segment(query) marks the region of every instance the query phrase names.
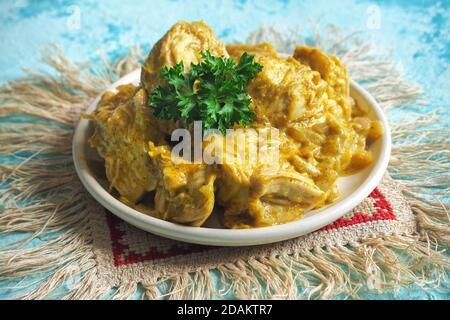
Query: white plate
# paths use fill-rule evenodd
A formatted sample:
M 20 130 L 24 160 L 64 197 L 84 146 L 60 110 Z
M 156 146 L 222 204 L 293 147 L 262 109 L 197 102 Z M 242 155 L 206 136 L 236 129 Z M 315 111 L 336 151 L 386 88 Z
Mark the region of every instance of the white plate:
M 362 106 L 371 111 L 371 117 L 382 121 L 385 131 L 384 135 L 371 146 L 374 157 L 373 164 L 354 175 L 338 179 L 338 185 L 341 196 L 337 202 L 331 205 L 305 213 L 302 219 L 281 225 L 251 229 L 223 229 L 217 221 L 217 215 L 213 213 L 203 227 L 193 227 L 181 225 L 165 221 L 143 214 L 122 203 L 107 191 L 107 183 L 104 179 L 104 168 L 98 165 L 102 161 L 88 143 L 88 138 L 93 134 L 93 125 L 89 120 L 81 119 L 77 127 L 73 139 L 73 157 L 76 170 L 84 186 L 95 199 L 106 208 L 120 218 L 137 227 L 157 235 L 181 241 L 200 244 L 220 246 L 240 246 L 266 244 L 285 240 L 307 234 L 331 223 L 362 202 L 377 185 L 380 181 L 387 167 L 391 150 L 391 138 L 388 123 L 384 114 L 379 106 L 372 96 L 355 82 L 351 81 L 351 96 Z M 113 91 L 117 86 L 130 83 L 138 85 L 140 78 L 140 70 L 135 70 L 114 83 L 107 91 Z M 86 112 L 90 113 L 94 111 L 101 95 L 89 106 Z

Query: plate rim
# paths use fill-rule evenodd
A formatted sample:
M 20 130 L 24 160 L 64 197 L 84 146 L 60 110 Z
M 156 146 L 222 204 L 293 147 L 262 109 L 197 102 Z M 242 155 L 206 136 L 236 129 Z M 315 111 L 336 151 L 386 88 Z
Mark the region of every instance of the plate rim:
M 379 160 L 374 165 L 364 182 L 354 191 L 354 195 L 338 201 L 314 215 L 287 223 L 273 226 L 262 227 L 251 229 L 222 229 L 195 227 L 178 224 L 153 217 L 140 212 L 124 204 L 107 192 L 93 176 L 89 174 L 89 170 L 83 169 L 87 166 L 82 163 L 84 153 L 81 143 L 84 131 L 90 121 L 86 119 L 80 119 L 74 132 L 72 143 L 72 152 L 74 165 L 78 176 L 86 190 L 104 207 L 121 219 L 141 229 L 163 237 L 190 243 L 217 246 L 242 246 L 266 244 L 290 239 L 310 233 L 336 220 L 355 207 L 365 199 L 380 182 L 388 166 L 391 150 L 391 132 L 386 116 L 372 95 L 350 78 L 350 85 L 352 89 L 359 93 L 371 108 L 377 119 L 382 121 L 384 128 L 384 133 L 381 139 L 381 144 Z M 94 110 L 100 98 L 104 92 L 113 90 L 120 85 L 134 82 L 142 70 L 139 68 L 125 75 L 99 94 L 87 108 L 87 112 Z

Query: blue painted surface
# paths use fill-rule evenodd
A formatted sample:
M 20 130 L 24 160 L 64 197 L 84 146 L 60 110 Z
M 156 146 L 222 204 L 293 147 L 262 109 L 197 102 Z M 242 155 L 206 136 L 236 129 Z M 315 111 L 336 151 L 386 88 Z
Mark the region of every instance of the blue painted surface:
M 411 106 L 411 112 L 423 113 L 440 107 L 444 120 L 443 129 L 448 130 L 449 125 L 450 75 L 449 63 L 450 57 L 450 0 L 436 1 L 381 0 L 377 1 L 357 0 L 334 1 L 254 0 L 219 1 L 208 0 L 188 1 L 167 0 L 149 1 L 69 1 L 65 0 L 49 1 L 6 0 L 0 2 L 0 83 L 21 77 L 23 68 L 43 67 L 39 62 L 40 50 L 50 43 L 57 43 L 71 59 L 78 62 L 98 60 L 100 51 L 112 58 L 126 53 L 129 47 L 140 44 L 147 52 L 152 45 L 177 20 L 197 21 L 202 19 L 212 26 L 222 41 L 229 42 L 235 40 L 244 41 L 249 33 L 263 24 L 304 29 L 309 18 L 318 23 L 321 29 L 332 22 L 346 31 L 358 31 L 363 39 L 371 38 L 379 46 L 391 50 L 394 57 L 403 67 L 409 77 L 422 85 L 431 103 L 427 107 Z M 426 291 L 414 286 L 405 288 L 395 295 L 367 296 L 373 298 L 448 299 L 450 283 L 446 282 L 438 289 Z M 16 289 L 11 289 L 12 283 L 0 282 L 0 298 L 10 297 Z M 0 246 L 18 239 L 21 235 L 0 235 Z M 373 12 L 380 13 L 380 25 L 372 25 Z M 1 162 L 9 160 L 2 157 Z

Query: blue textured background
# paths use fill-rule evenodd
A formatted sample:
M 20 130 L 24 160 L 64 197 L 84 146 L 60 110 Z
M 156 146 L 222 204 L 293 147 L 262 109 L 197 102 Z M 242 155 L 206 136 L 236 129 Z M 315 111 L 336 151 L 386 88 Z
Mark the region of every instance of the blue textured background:
M 431 103 L 426 107 L 411 106 L 411 112 L 426 112 L 440 107 L 446 120 L 443 130 L 448 130 L 449 125 L 450 75 L 449 63 L 450 57 L 450 1 L 429 1 L 387 0 L 371 1 L 363 0 L 329 1 L 318 0 L 301 2 L 290 0 L 269 1 L 253 0 L 223 1 L 206 0 L 192 1 L 161 0 L 155 1 L 63 1 L 38 1 L 14 0 L 0 2 L 0 83 L 21 77 L 23 68 L 33 68 L 42 67 L 39 61 L 41 49 L 50 43 L 57 43 L 69 58 L 77 62 L 98 61 L 100 51 L 112 58 L 126 53 L 128 48 L 139 44 L 147 51 L 158 38 L 177 20 L 197 21 L 202 19 L 212 26 L 218 36 L 225 42 L 244 41 L 249 33 L 264 24 L 280 27 L 305 27 L 310 19 L 319 24 L 320 28 L 332 23 L 349 32 L 358 31 L 364 39 L 372 39 L 377 45 L 391 50 L 394 57 L 403 67 L 408 77 L 422 85 Z M 404 288 L 397 293 L 365 297 L 380 298 L 432 299 L 437 298 L 449 299 L 449 282 L 437 289 L 426 291 L 415 286 Z M 6 298 L 14 294 L 13 283 L 0 282 L 0 298 Z M 380 13 L 380 28 L 370 28 L 371 14 L 374 10 Z M 0 235 L 0 247 L 22 236 Z

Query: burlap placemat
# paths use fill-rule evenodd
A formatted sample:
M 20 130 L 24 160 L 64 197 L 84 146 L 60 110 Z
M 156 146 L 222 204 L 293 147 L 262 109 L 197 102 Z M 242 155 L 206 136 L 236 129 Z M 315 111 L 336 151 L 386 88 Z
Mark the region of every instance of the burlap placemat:
M 71 146 L 72 133 L 82 111 L 99 92 L 117 78 L 137 68 L 142 58 L 140 51 L 133 48 L 128 56 L 101 67 L 75 65 L 68 61 L 56 47 L 45 54 L 45 61 L 57 71 L 57 76 L 38 72 L 30 73 L 27 78 L 4 85 L 0 90 L 0 117 L 14 117 L 0 129 L 0 154 L 11 156 L 15 161 L 1 166 L 2 182 L 8 186 L 0 197 L 3 206 L 0 218 L 0 232 L 31 232 L 31 237 L 0 250 L 0 280 L 16 280 L 32 275 L 43 275 L 44 280 L 32 286 L 17 298 L 63 297 L 68 298 L 130 298 L 141 285 L 145 298 L 188 298 L 202 299 L 215 297 L 258 298 L 329 298 L 339 294 L 357 297 L 359 293 L 367 290 L 377 292 L 413 282 L 423 285 L 438 284 L 448 267 L 448 259 L 443 252 L 448 246 L 448 205 L 440 200 L 448 188 L 449 158 L 443 150 L 448 150 L 449 142 L 444 132 L 428 127 L 436 118 L 435 113 L 393 125 L 394 148 L 389 170 L 396 182 L 388 175 L 363 203 L 332 224 L 309 235 L 271 245 L 234 248 L 198 246 L 161 238 L 134 228 L 107 212 L 88 195 L 79 182 L 72 165 Z M 364 82 L 366 87 L 378 100 L 386 110 L 419 101 L 421 92 L 417 85 L 405 80 L 394 64 L 378 51 L 356 41 L 354 37 L 342 37 L 336 29 L 328 29 L 328 38 L 315 36 L 315 45 L 341 57 L 348 67 L 352 78 Z M 275 44 L 280 52 L 291 52 L 293 44 L 303 42 L 293 31 L 281 33 L 269 28 L 263 28 L 250 36 L 248 41 L 255 43 L 267 40 Z M 41 245 L 28 247 L 29 242 L 38 237 L 46 239 Z M 18 122 L 13 120 L 16 115 L 32 116 Z M 55 290 L 64 285 L 64 295 Z

